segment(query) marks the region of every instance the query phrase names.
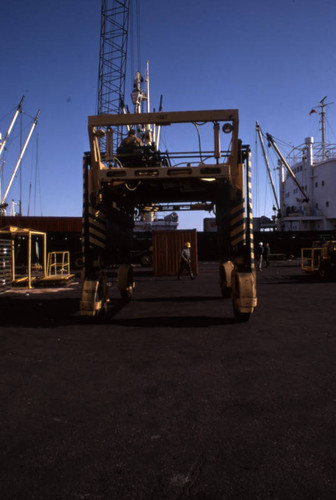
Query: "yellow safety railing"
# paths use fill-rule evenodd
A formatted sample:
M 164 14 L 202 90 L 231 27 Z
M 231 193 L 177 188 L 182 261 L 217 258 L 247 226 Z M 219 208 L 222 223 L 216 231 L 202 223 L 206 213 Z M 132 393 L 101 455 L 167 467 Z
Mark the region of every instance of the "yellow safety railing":
M 70 251 L 56 251 L 48 253 L 47 268 L 47 277 L 54 276 L 66 276 L 70 275 Z
M 321 253 L 322 248 L 318 247 L 314 248 L 302 248 L 301 251 L 301 269 L 307 272 L 313 272 L 318 271 L 320 267 Z

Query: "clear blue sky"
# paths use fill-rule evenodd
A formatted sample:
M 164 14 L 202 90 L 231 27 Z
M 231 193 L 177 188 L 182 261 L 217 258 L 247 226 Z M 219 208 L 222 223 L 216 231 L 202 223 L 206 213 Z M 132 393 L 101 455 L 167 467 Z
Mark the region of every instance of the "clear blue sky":
M 266 180 L 266 171 L 261 158 L 257 158 L 255 144 L 255 123 L 257 119 L 264 131 L 293 144 L 301 144 L 307 136 L 318 134 L 318 115 L 309 116 L 309 111 L 326 95 L 328 102 L 336 102 L 336 44 L 335 33 L 336 5 L 334 0 L 237 0 L 233 2 L 222 0 L 195 1 L 191 0 L 141 0 L 141 60 L 144 73 L 146 60 L 150 60 L 152 108 L 158 106 L 160 95 L 164 94 L 164 109 L 174 111 L 185 110 L 238 108 L 240 115 L 240 137 L 253 148 L 254 215 L 272 215 L 271 191 Z M 0 130 L 5 135 L 13 110 L 25 94 L 24 111 L 33 116 L 40 107 L 41 113 L 37 129 L 39 145 L 38 158 L 43 215 L 80 216 L 82 208 L 82 154 L 88 150 L 87 116 L 96 112 L 101 0 L 60 0 L 56 2 L 13 0 L 2 4 L 0 17 L 1 39 Z M 23 214 L 27 214 L 29 185 L 35 166 L 33 137 L 23 163 Z M 182 214 L 180 226 L 202 230 L 202 216 Z M 15 165 L 8 154 L 4 173 L 5 183 Z M 18 177 L 7 199 L 19 199 L 19 181 Z M 328 119 L 332 127 L 336 116 L 335 104 L 329 107 Z M 127 79 L 127 96 L 130 92 L 133 76 L 129 72 Z M 36 216 L 41 213 L 38 205 Z

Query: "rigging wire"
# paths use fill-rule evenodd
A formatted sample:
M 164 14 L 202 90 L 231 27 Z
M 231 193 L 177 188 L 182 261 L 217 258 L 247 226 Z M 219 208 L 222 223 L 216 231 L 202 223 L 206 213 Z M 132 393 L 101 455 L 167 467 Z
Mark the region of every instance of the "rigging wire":
M 313 131 L 312 135 L 315 137 L 317 137 L 319 136 L 320 128 L 320 123 L 319 118 L 318 120 L 316 115 L 316 117 L 314 116 L 315 119 L 313 119 Z
M 268 192 L 268 182 L 266 182 L 265 188 L 264 193 L 265 191 L 264 206 L 264 211 L 263 211 L 266 216 L 267 211 L 266 207 L 267 205 L 267 201 L 268 195 L 267 190 Z
M 255 155 L 254 170 L 255 174 L 253 186 L 254 186 L 253 192 L 254 190 L 253 198 L 255 207 L 255 211 L 258 215 L 259 213 L 259 166 L 258 159 L 259 153 L 258 144 L 257 129 L 255 132 Z
M 21 113 L 23 115 L 30 118 L 30 119 L 35 120 L 35 116 L 33 116 L 22 110 Z
M 1 203 L 2 195 L 2 187 L 4 184 L 4 170 L 5 160 L 3 159 L 0 164 L 0 201 Z
M 22 215 L 22 158 L 20 162 L 19 173 L 20 189 L 19 208 L 19 215 Z M 22 151 L 23 143 L 22 145 L 23 137 L 23 116 L 22 111 L 21 109 L 20 118 L 20 151 Z
M 293 146 L 292 144 L 285 141 L 277 137 L 272 134 L 271 134 L 274 140 L 276 140 L 277 143 L 283 145 L 281 146 L 285 146 L 289 148 L 293 148 Z M 267 135 L 261 131 L 263 138 L 268 142 Z
M 269 164 L 270 172 L 271 173 L 266 176 L 266 180 L 264 186 L 265 197 L 263 201 L 264 203 L 264 215 L 268 216 L 270 212 L 266 208 L 271 204 L 266 202 L 271 200 L 272 204 L 272 216 L 273 214 L 273 208 L 276 204 L 276 200 L 274 196 L 273 190 L 269 191 L 273 181 L 275 191 L 279 194 L 279 177 L 277 174 L 275 182 L 273 177 L 272 172 L 278 170 L 277 159 L 274 152 L 272 148 L 269 149 L 269 154 L 267 155 Z M 257 130 L 256 133 L 256 160 L 259 156 L 258 151 L 259 144 Z M 261 128 L 259 126 L 262 137 L 268 142 L 267 136 L 263 133 Z M 279 141 L 285 144 L 287 144 L 283 141 Z M 270 179 L 270 174 L 272 178 L 272 182 Z M 260 183 L 258 181 L 258 189 Z M 271 196 L 270 197 L 269 192 L 271 192 Z
M 0 117 L 0 122 L 4 121 L 6 119 L 10 116 L 12 116 L 13 112 L 15 112 L 17 108 L 18 107 L 15 107 L 13 108 L 8 112 L 4 114 L 4 115 Z
M 274 184 L 275 192 L 278 193 L 278 203 L 280 203 L 279 196 L 280 187 L 279 186 L 279 175 L 276 176 L 275 182 L 272 173 L 273 172 L 277 170 L 278 170 L 277 156 L 276 158 L 274 151 L 271 151 L 271 153 L 269 156 L 270 169 L 273 183 Z M 272 205 L 272 212 L 274 207 L 276 206 L 276 200 L 274 196 L 274 195 L 273 191 L 271 195 Z M 267 182 L 267 187 L 270 188 L 270 179 L 268 183 Z
M 6 145 L 4 149 L 6 150 L 7 149 L 20 138 L 21 141 L 22 139 L 21 135 L 27 131 L 29 131 L 32 124 L 32 123 L 33 122 L 25 120 L 23 123 L 22 116 L 27 116 L 32 120 L 36 119 L 30 115 L 26 113 L 22 112 L 21 117 L 22 124 L 21 122 L 18 126 L 18 122 L 14 124 L 11 135 L 8 137 Z M 22 126 L 22 131 L 21 129 Z
M 136 0 L 136 6 L 137 26 L 137 41 L 138 61 L 138 69 L 141 73 L 141 43 L 140 28 L 141 24 L 140 15 L 140 4 L 139 0 Z
M 27 214 L 29 217 L 30 213 L 30 207 L 31 197 L 32 179 L 33 175 L 34 157 L 34 150 L 33 150 L 31 158 L 31 162 L 30 177 L 29 185 L 28 200 Z
M 327 129 L 329 134 L 334 137 L 335 142 L 336 140 L 336 136 L 334 131 L 333 131 L 329 121 L 328 118 L 326 118 L 326 122 L 328 127 L 328 129 Z
M 201 142 L 199 127 L 199 124 L 195 122 L 193 122 L 193 124 L 195 127 L 197 131 L 198 139 L 199 151 L 201 163 L 203 163 L 202 153 Z
M 38 146 L 39 140 L 39 136 L 40 135 L 36 134 L 36 158 L 35 179 L 35 183 L 34 204 L 34 215 L 36 215 L 36 191 L 38 186 L 38 189 L 40 209 L 41 216 L 43 215 L 42 204 L 42 198 L 41 187 L 39 169 L 39 150 Z
M 134 11 L 134 5 L 133 5 L 135 0 L 130 0 L 130 49 L 131 69 L 131 78 L 133 78 L 135 73 L 134 66 Z

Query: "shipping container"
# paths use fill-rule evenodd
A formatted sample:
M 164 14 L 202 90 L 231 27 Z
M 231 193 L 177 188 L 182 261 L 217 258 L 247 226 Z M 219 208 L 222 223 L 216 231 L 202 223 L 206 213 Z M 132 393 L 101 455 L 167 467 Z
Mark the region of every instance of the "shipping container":
M 192 271 L 194 275 L 198 275 L 198 257 L 197 236 L 197 232 L 196 228 L 191 230 L 161 231 L 154 231 L 152 239 L 153 243 L 153 272 L 155 276 L 177 276 L 180 263 L 181 252 L 185 242 L 191 242 L 191 261 Z

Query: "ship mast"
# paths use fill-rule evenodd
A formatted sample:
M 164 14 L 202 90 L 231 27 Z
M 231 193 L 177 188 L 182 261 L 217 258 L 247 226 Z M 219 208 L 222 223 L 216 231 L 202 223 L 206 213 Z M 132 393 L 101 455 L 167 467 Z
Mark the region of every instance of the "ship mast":
M 320 102 L 318 106 L 317 107 L 321 108 L 320 116 L 321 130 L 321 138 L 322 156 L 322 160 L 326 160 L 326 152 L 327 148 L 326 139 L 326 114 L 325 110 L 326 106 L 333 103 L 324 103 L 328 96 L 325 96 Z M 314 109 L 310 112 L 310 114 L 318 112 Z
M 324 102 L 327 97 L 326 95 L 320 102 L 321 112 L 321 122 L 322 142 L 322 159 L 325 160 L 326 156 L 326 143 L 325 136 L 326 138 L 325 129 L 325 109 L 326 105 L 325 102 Z

